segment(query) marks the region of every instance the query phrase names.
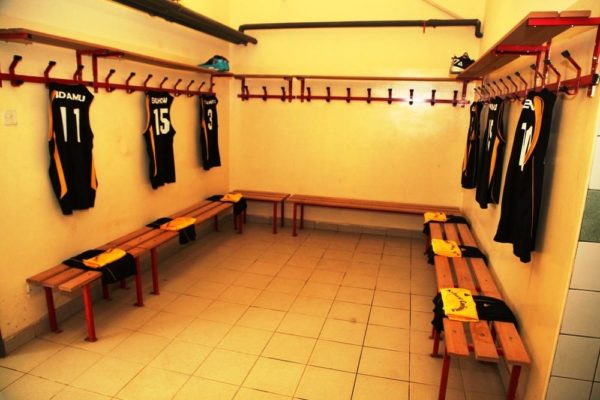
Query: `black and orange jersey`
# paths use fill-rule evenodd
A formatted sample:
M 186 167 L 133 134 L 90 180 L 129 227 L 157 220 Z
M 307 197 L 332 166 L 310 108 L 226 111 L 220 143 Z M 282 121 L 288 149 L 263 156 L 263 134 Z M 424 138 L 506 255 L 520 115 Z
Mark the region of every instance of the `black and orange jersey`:
M 504 134 L 504 101 L 499 98 L 495 98 L 488 104 L 488 112 L 485 131 L 482 138 L 480 158 L 478 165 L 476 183 L 476 199 L 481 208 L 486 208 L 489 203 L 498 204 L 499 200 L 504 152 L 506 141 Z
M 523 262 L 529 262 L 531 258 L 531 253 L 535 248 L 536 236 L 544 175 L 545 156 L 549 141 L 552 113 L 556 97 L 554 93 L 544 89 L 540 92 L 530 92 L 525 101 L 517 125 L 509 162 L 503 194 L 500 220 L 494 240 L 500 242 L 513 244 L 513 252 Z
M 147 125 L 143 135 L 145 139 L 147 151 L 149 158 L 149 176 L 152 187 L 155 189 L 167 183 L 175 182 L 175 167 L 174 160 L 173 141 L 175 133 L 170 116 L 170 109 L 174 98 L 168 92 L 152 91 L 148 91 L 146 94 Z
M 483 102 L 474 102 L 470 108 L 470 119 L 462 168 L 461 181 L 462 188 L 471 189 L 476 188 L 477 167 L 478 167 L 480 135 L 480 119 L 483 106 Z
M 217 108 L 218 100 L 214 94 L 202 95 L 200 101 L 200 141 L 202 165 L 204 170 L 208 170 L 213 167 L 221 166 L 220 156 L 218 142 L 218 123 Z
M 83 85 L 66 85 L 55 83 L 49 83 L 49 131 L 48 135 L 50 159 L 49 174 L 51 183 L 60 205 L 63 214 L 72 214 L 73 210 L 81 210 L 93 207 L 95 202 L 96 190 L 98 185 L 92 152 L 93 144 L 93 133 L 90 126 L 89 113 L 90 106 L 93 100 L 93 94 Z

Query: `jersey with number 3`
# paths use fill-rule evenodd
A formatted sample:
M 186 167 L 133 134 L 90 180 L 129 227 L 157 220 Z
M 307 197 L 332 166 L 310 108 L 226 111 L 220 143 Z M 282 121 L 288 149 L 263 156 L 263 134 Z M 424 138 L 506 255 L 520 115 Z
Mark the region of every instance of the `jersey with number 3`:
M 54 83 L 49 83 L 49 131 L 48 135 L 50 159 L 49 174 L 52 186 L 61 208 L 63 215 L 72 214 L 73 210 L 84 210 L 94 206 L 97 186 L 98 186 L 92 153 L 93 143 L 93 136 L 89 119 L 89 109 L 94 97 L 84 85 L 66 85 Z
M 172 125 L 170 115 L 170 109 L 174 98 L 168 92 L 148 91 L 146 95 L 147 125 L 145 132 L 143 133 L 149 158 L 149 176 L 152 187 L 155 189 L 167 183 L 175 182 L 175 172 L 173 142 L 175 131 Z
M 217 108 L 218 100 L 214 94 L 207 95 L 203 95 L 200 99 L 200 112 L 201 116 L 200 133 L 200 141 L 202 165 L 204 170 L 208 170 L 213 167 L 221 166 L 220 156 L 218 142 L 218 125 Z

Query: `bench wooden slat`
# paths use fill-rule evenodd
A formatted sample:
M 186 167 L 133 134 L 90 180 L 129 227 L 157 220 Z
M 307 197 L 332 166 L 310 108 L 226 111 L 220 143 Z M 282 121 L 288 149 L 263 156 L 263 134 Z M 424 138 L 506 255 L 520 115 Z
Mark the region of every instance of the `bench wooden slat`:
M 493 324 L 505 358 L 508 363 L 516 365 L 529 365 L 531 362 L 530 358 L 518 333 L 514 324 L 506 322 L 496 321 Z
M 111 241 L 107 243 L 101 247 L 102 249 L 116 247 L 123 244 L 128 242 L 135 238 L 140 236 L 152 230 L 153 228 L 148 227 L 144 227 L 135 231 L 123 236 Z
M 63 272 L 71 267 L 64 264 L 59 264 L 47 270 L 37 274 L 31 277 L 27 278 L 27 282 L 42 285 L 45 281 L 51 277 Z
M 478 294 L 477 290 L 470 271 L 465 259 L 457 257 L 458 258 L 452 258 L 453 267 L 456 275 L 457 283 L 458 287 L 470 290 L 474 294 Z
M 271 192 L 264 191 L 242 190 L 235 190 L 234 193 L 241 193 L 243 197 L 250 200 L 261 201 L 276 201 L 278 202 L 287 199 L 290 195 L 289 193 Z
M 143 253 L 147 252 L 147 249 L 139 247 L 134 247 L 129 249 L 126 251 L 134 257 L 138 257 L 142 255 Z
M 431 239 L 443 239 L 443 235 L 442 224 L 436 223 L 430 223 L 429 226 Z
M 192 206 L 186 208 L 172 215 L 171 214 L 171 218 L 175 218 L 179 217 L 184 216 L 193 212 L 200 208 L 212 203 L 214 202 L 207 200 L 205 200 L 201 202 Z
M 149 249 L 153 249 L 179 235 L 179 231 L 161 231 L 161 233 L 149 240 L 138 244 L 138 248 L 149 250 Z
M 502 299 L 502 297 L 489 270 L 482 259 L 476 258 L 470 258 L 471 267 L 474 272 L 479 286 L 480 292 L 483 295 L 492 297 Z
M 477 244 L 469 228 L 466 224 L 455 224 L 460 234 L 462 240 L 461 241 L 464 245 L 468 246 L 477 247 Z
M 85 270 L 77 268 L 69 268 L 64 271 L 49 278 L 40 283 L 44 286 L 54 288 L 58 288 L 59 285 L 68 281 L 78 276 L 85 272 Z
M 215 202 L 216 206 L 208 210 L 192 216 L 196 217 L 196 225 L 209 219 L 219 214 L 220 213 L 233 207 L 233 203 L 227 203 Z
M 452 275 L 450 268 L 449 261 L 447 257 L 435 256 L 435 267 L 436 277 L 438 288 L 438 292 L 444 288 L 451 288 L 455 287 Z
M 499 357 L 489 326 L 488 321 L 469 322 L 469 327 L 473 344 L 476 359 L 483 361 L 497 362 Z
M 72 292 L 102 277 L 102 273 L 98 271 L 84 271 L 83 273 L 63 283 L 58 286 L 59 290 L 66 292 Z
M 464 328 L 463 323 L 458 321 L 453 321 L 445 317 L 443 320 L 446 351 L 452 356 L 465 358 L 469 356 L 469 349 L 467 344 L 467 340 Z

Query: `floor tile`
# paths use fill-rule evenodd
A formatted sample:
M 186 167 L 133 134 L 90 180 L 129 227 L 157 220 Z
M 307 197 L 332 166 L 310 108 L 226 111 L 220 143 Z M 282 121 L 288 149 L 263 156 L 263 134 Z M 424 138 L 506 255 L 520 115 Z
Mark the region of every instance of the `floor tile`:
M 428 385 L 414 382 L 410 382 L 410 399 L 429 400 L 438 400 L 439 386 Z M 465 395 L 462 390 L 450 389 L 448 388 L 446 392 L 446 400 L 465 400 Z
M 278 332 L 316 338 L 318 337 L 325 321 L 325 318 L 316 316 L 297 314 L 289 312 L 284 318 L 277 329 Z
M 240 385 L 244 380 L 255 363 L 258 357 L 254 355 L 246 354 L 220 349 L 215 349 L 194 373 L 194 375 L 213 380 L 232 384 L 236 385 Z
M 316 339 L 293 335 L 279 333 L 275 333 L 271 338 L 265 349 L 264 349 L 261 356 L 265 357 L 306 364 L 315 345 Z
M 323 327 L 319 338 L 321 339 L 351 344 L 362 345 L 366 329 L 366 324 L 358 323 L 354 323 L 346 321 L 331 319 L 327 319 Z
M 109 396 L 114 396 L 143 368 L 143 364 L 134 363 L 109 357 L 104 357 L 76 378 L 71 384 L 71 386 L 102 394 Z
M 238 304 L 216 300 L 208 306 L 199 316 L 198 318 L 212 321 L 233 324 L 235 324 L 248 308 L 248 306 L 242 304 Z
M 432 326 L 431 321 L 433 318 L 433 312 L 427 312 L 411 311 L 410 318 L 410 329 L 414 331 L 425 332 L 431 332 Z
M 340 287 L 335 299 L 338 301 L 344 301 L 353 303 L 364 304 L 370 305 L 372 303 L 374 291 L 371 289 L 358 288 L 342 286 Z
M 252 304 L 261 292 L 261 289 L 250 288 L 241 286 L 231 286 L 219 295 L 218 299 L 221 301 L 239 304 L 248 305 Z
M 306 399 L 325 400 L 349 400 L 351 399 L 355 376 L 355 374 L 351 373 L 322 368 L 311 366 L 307 366 L 294 396 Z
M 212 300 L 206 298 L 188 295 L 180 295 L 170 303 L 164 307 L 163 307 L 162 311 L 173 313 L 178 315 L 182 315 L 187 316 L 196 317 L 203 311 L 211 304 Z M 162 297 L 162 293 L 158 297 Z
M 342 249 L 330 248 L 325 251 L 322 257 L 325 259 L 344 260 L 351 260 L 354 252 L 354 245 L 348 245 L 350 249 L 346 250 Z
M 391 308 L 372 306 L 369 323 L 375 325 L 379 325 L 398 328 L 409 329 L 410 327 L 410 311 L 406 310 Z
M 323 317 L 327 316 L 331 307 L 333 301 L 330 299 L 323 299 L 315 297 L 310 297 L 299 296 L 295 300 L 289 311 L 295 313 L 316 316 Z
M 207 346 L 215 346 L 229 331 L 232 327 L 232 325 L 219 322 L 198 319 L 193 321 L 190 325 L 179 334 L 177 338 L 181 340 Z
M 49 341 L 40 339 L 33 339 L 33 340 L 14 350 L 8 357 L 0 358 L 0 366 L 24 372 L 28 372 L 35 367 L 65 347 L 64 345 Z
M 252 304 L 256 307 L 282 311 L 288 311 L 295 299 L 295 295 L 285 293 L 275 292 L 267 290 L 264 290 Z
M 365 346 L 383 349 L 400 351 L 405 352 L 409 352 L 409 343 L 410 331 L 406 329 L 395 328 L 382 326 L 373 325 L 369 324 L 366 334 L 365 341 Z
M 0 391 L 10 384 L 17 380 L 18 379 L 23 376 L 24 373 L 10 369 L 2 367 L 0 367 Z
M 410 310 L 410 296 L 409 294 L 379 290 L 376 290 L 374 296 L 373 301 L 373 305 L 378 306 L 392 308 L 397 308 L 406 310 Z
M 94 342 L 83 340 L 81 336 L 69 345 L 84 350 L 106 355 L 131 335 L 134 331 L 116 326 L 114 326 L 109 323 L 107 323 L 96 326 L 96 335 L 98 340 Z
M 106 323 L 123 328 L 132 330 L 136 330 L 146 323 L 156 315 L 159 311 L 144 307 L 125 307 L 117 313 L 111 313 L 111 315 L 104 316 L 96 319 L 96 323 L 99 325 Z
M 319 263 L 320 257 L 311 256 L 307 255 L 298 255 L 294 254 L 286 264 L 290 265 L 307 268 L 314 268 Z
M 502 383 L 498 369 L 498 365 L 494 363 L 479 362 L 474 360 L 468 359 L 470 360 L 460 360 L 460 368 L 465 392 L 477 392 L 500 395 L 505 395 L 505 390 Z
M 319 339 L 316 344 L 308 363 L 310 365 L 326 368 L 334 369 L 349 372 L 356 373 L 360 358 L 361 350 L 360 346 L 324 340 Z
M 0 398 L 8 400 L 45 400 L 51 398 L 66 387 L 65 385 L 31 375 L 24 375 L 1 391 L 0 392 Z
M 428 355 L 410 354 L 410 381 L 413 382 L 436 386 L 439 385 L 441 376 L 442 366 L 442 358 L 434 358 Z M 462 379 L 458 363 L 454 362 L 450 366 L 448 381 L 448 388 L 453 389 L 463 390 Z
M 361 288 L 370 289 L 375 289 L 377 279 L 376 276 L 364 274 L 352 273 L 347 273 L 344 278 L 342 282 L 342 286 Z
M 174 400 L 196 400 L 200 399 L 207 400 L 229 400 L 233 398 L 238 388 L 237 386 L 225 383 L 209 380 L 199 377 L 194 376 L 188 380 L 174 398 Z
M 267 287 L 266 290 L 277 292 L 285 293 L 296 296 L 302 289 L 305 285 L 305 281 L 300 279 L 295 279 L 279 277 L 275 277 L 270 283 Z
M 352 399 L 355 400 L 374 400 L 378 399 L 395 400 L 409 400 L 409 382 L 383 378 L 372 376 L 368 376 L 359 374 L 357 377 Z M 423 400 L 421 397 L 413 397 L 413 399 L 419 400 Z
M 335 297 L 338 289 L 338 285 L 336 285 L 325 283 L 312 282 L 308 281 L 300 293 L 300 296 L 307 297 L 315 297 L 329 300 L 333 300 Z
M 243 384 L 244 387 L 261 390 L 282 395 L 292 396 L 301 377 L 304 370 L 304 365 L 290 362 L 260 357 Z
M 117 398 L 125 400 L 160 400 L 172 398 L 188 379 L 187 375 L 151 367 L 146 367 L 119 392 Z
M 270 263 L 283 265 L 290 259 L 291 255 L 279 252 L 273 251 L 268 251 L 259 256 L 257 261 L 261 261 Z
M 365 323 L 369 320 L 370 306 L 368 305 L 347 302 L 341 301 L 334 301 L 327 318 L 338 319 L 353 322 Z
M 66 347 L 53 355 L 36 367 L 30 371 L 30 374 L 57 382 L 68 384 L 99 360 L 102 357 L 98 354 L 70 347 Z
M 254 307 L 249 307 L 241 318 L 238 320 L 237 325 L 253 328 L 275 331 L 284 317 L 286 312 Z
M 291 397 L 279 395 L 272 393 L 241 387 L 234 399 L 235 400 L 291 400 Z
M 270 276 L 274 276 L 282 269 L 282 265 L 280 264 L 268 263 L 260 261 L 257 261 L 251 265 L 247 270 L 248 272 Z
M 267 287 L 269 283 L 273 278 L 273 277 L 265 275 L 258 274 L 250 272 L 246 272 L 241 274 L 234 283 L 237 286 L 247 287 L 261 290 Z
M 92 392 L 85 390 L 73 387 L 67 386 L 53 397 L 52 396 L 52 400 L 83 400 L 81 399 L 90 400 L 110 400 L 111 397 Z
M 344 277 L 344 273 L 342 272 L 332 271 L 320 269 L 315 269 L 310 278 L 310 281 L 320 283 L 324 283 L 338 285 L 341 283 Z
M 160 368 L 186 374 L 192 374 L 200 365 L 211 352 L 212 347 L 187 342 L 176 339 L 164 348 L 152 361 L 149 366 Z
M 189 316 L 180 315 L 162 311 L 159 311 L 151 320 L 139 328 L 140 333 L 141 332 L 147 333 L 168 338 L 174 338 L 190 324 L 193 320 L 193 318 Z
M 411 294 L 411 311 L 427 312 L 431 313 L 433 309 L 433 296 L 426 296 Z
M 220 342 L 218 345 L 219 348 L 257 355 L 261 354 L 273 333 L 271 332 L 251 328 L 236 326 L 234 326 Z
M 295 279 L 308 280 L 310 276 L 314 273 L 312 268 L 306 268 L 288 265 L 286 265 L 278 272 L 277 277 Z
M 409 379 L 409 353 L 364 347 L 362 352 L 358 372 L 361 374 L 408 381 Z
M 216 299 L 224 291 L 229 287 L 229 285 L 221 283 L 200 280 L 199 282 L 193 285 L 185 291 L 186 294 L 195 296 L 207 299 Z
M 120 359 L 137 363 L 148 363 L 157 355 L 169 344 L 170 340 L 163 337 L 137 332 L 135 332 L 113 349 L 109 354 L 111 357 L 115 357 Z

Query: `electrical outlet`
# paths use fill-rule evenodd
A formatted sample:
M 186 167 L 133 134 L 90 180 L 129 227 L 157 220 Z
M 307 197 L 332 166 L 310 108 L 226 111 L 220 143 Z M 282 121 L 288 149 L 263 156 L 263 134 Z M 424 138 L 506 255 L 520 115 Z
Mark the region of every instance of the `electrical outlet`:
M 17 114 L 16 110 L 5 110 L 4 113 L 4 125 L 6 126 L 13 125 L 17 125 Z

